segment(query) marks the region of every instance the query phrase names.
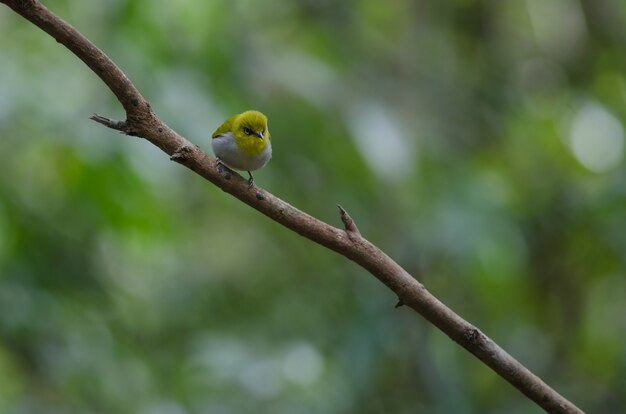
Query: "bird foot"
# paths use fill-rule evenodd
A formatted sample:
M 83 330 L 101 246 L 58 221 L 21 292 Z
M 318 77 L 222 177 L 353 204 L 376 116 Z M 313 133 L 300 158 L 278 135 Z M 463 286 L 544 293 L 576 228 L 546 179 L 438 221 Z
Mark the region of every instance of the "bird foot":
M 254 179 L 250 171 L 247 171 L 249 176 L 248 183 L 248 188 L 252 188 L 254 185 Z
M 231 177 L 231 170 L 224 164 L 222 162 L 219 158 L 216 158 L 217 163 L 216 164 L 216 168 L 219 174 L 224 174 L 224 178 L 228 181 Z

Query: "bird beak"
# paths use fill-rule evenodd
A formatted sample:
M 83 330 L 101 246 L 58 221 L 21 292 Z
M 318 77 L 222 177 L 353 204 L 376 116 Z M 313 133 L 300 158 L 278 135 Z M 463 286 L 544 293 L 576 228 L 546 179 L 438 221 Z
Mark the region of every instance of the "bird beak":
M 258 138 L 263 139 L 264 137 L 264 133 L 262 132 L 256 132 L 255 134 Z

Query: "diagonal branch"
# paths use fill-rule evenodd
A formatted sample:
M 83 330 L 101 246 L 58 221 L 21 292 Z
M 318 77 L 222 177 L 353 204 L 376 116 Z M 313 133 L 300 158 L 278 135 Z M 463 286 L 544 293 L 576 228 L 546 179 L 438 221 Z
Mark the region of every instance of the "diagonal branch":
M 146 139 L 169 155 L 171 159 L 187 167 L 228 193 L 277 222 L 301 235 L 338 253 L 355 262 L 370 272 L 395 293 L 400 298 L 397 306 L 404 305 L 410 307 L 487 365 L 546 411 L 552 413 L 583 413 L 580 409 L 556 392 L 475 327 L 460 317 L 436 298 L 420 283 L 382 251 L 362 236 L 353 220 L 340 205 L 340 215 L 346 229 L 339 229 L 314 218 L 258 187 L 249 188 L 247 180 L 217 167 L 216 160 L 208 155 L 164 124 L 152 110 L 149 104 L 122 71 L 111 59 L 75 29 L 47 9 L 38 0 L 0 0 L 3 3 L 46 32 L 70 50 L 96 73 L 116 96 L 126 111 L 126 121 L 116 121 L 95 114 L 90 119 L 128 135 L 135 135 Z

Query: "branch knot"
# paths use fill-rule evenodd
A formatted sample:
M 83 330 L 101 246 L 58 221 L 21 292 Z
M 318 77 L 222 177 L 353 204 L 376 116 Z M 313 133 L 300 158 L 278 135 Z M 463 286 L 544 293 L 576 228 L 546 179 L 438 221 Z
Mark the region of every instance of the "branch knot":
M 465 339 L 469 342 L 474 344 L 478 344 L 482 339 L 482 332 L 478 329 L 474 327 L 473 327 L 465 331 Z
M 190 158 L 190 154 L 194 151 L 194 147 L 190 145 L 183 145 L 175 150 L 173 154 L 170 156 L 170 160 L 180 163 L 183 163 Z
M 15 9 L 21 11 L 23 11 L 36 6 L 38 2 L 35 0 L 14 0 L 12 1 L 7 1 L 6 4 Z

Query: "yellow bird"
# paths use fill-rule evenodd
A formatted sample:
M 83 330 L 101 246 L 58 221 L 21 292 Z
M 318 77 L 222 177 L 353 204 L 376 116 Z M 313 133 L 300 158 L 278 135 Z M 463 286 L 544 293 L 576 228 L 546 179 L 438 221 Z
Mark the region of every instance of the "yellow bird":
M 272 149 L 267 117 L 259 111 L 250 110 L 240 114 L 234 115 L 227 119 L 212 135 L 212 148 L 217 158 L 219 163 L 233 169 L 247 171 L 249 175 L 248 183 L 251 187 L 255 183 L 251 171 L 260 169 L 271 159 Z

